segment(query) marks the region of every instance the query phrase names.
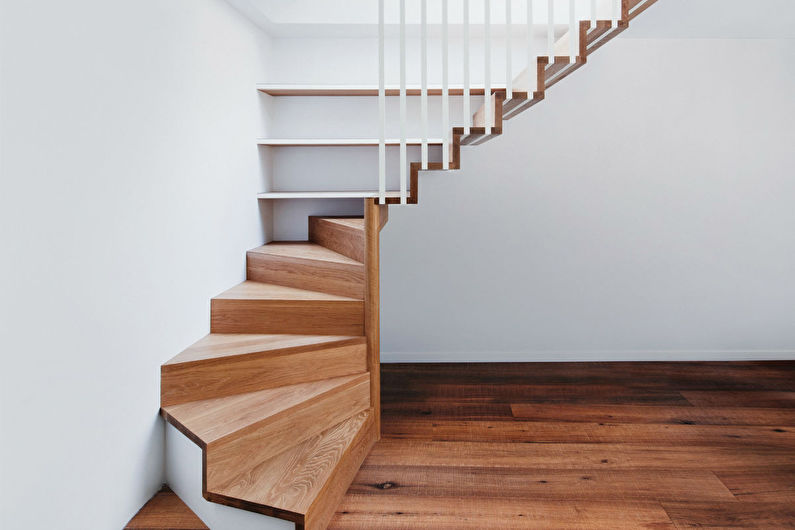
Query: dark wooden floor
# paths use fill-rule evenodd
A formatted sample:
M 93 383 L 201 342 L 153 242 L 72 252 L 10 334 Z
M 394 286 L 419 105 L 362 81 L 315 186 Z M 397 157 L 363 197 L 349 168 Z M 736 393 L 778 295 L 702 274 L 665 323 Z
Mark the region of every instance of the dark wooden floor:
M 383 365 L 383 440 L 377 444 L 352 484 L 330 529 L 669 528 L 795 528 L 795 362 L 766 363 L 640 363 Z

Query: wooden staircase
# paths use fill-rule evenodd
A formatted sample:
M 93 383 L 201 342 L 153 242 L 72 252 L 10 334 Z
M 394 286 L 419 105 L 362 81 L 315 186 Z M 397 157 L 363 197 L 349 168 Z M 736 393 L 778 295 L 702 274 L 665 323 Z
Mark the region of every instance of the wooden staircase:
M 395 193 L 388 194 L 384 205 L 377 204 L 377 192 L 321 192 L 314 196 L 311 192 L 260 194 L 260 199 L 351 197 L 364 197 L 364 217 L 308 217 L 308 241 L 270 243 L 247 252 L 247 280 L 211 299 L 211 333 L 161 366 L 161 415 L 202 449 L 203 458 L 203 497 L 210 501 L 292 521 L 301 529 L 324 529 L 366 455 L 380 436 L 379 321 L 379 234 L 387 219 L 387 205 L 401 202 Z M 429 162 L 428 170 L 459 170 L 461 146 L 478 145 L 503 133 L 503 123 L 545 99 L 546 90 L 588 62 L 588 56 L 627 28 L 630 20 L 657 0 L 623 0 L 623 19 L 615 26 L 608 20 L 580 22 L 580 54 L 573 63 L 567 55 L 537 58 L 537 86 L 514 92 L 510 100 L 504 87 L 492 89 L 490 109 L 494 111 L 493 128 L 486 129 L 485 103 L 474 115 L 467 135 L 464 127 L 453 127 L 449 166 Z M 260 90 L 273 95 L 377 95 L 369 88 L 259 86 Z M 420 162 L 411 162 L 408 203 L 417 204 Z M 518 88 L 529 76 L 523 71 L 513 83 Z M 336 145 L 321 140 L 306 145 Z M 563 36 L 560 49 L 569 49 Z
M 365 218 L 309 218 L 310 242 L 272 242 L 247 253 L 247 280 L 212 299 L 211 305 L 211 333 L 161 366 L 161 415 L 203 450 L 203 495 L 207 500 L 296 522 L 297 528 L 324 528 L 372 445 L 379 438 L 378 361 L 377 338 L 367 336 L 377 332 L 378 278 L 367 269 L 377 270 L 378 234 L 385 220 L 386 209 L 371 204 Z

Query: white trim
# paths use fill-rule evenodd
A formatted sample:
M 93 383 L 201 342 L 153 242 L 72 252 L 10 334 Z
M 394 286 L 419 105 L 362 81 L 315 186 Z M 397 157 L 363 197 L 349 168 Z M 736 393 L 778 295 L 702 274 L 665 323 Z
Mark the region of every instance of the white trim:
M 636 361 L 742 361 L 765 360 L 795 360 L 795 350 L 574 350 L 562 351 L 539 350 L 520 352 L 492 352 L 488 351 L 468 352 L 399 352 L 381 351 L 381 363 L 411 362 L 416 363 L 433 362 L 452 363 L 475 362 L 586 362 L 609 361 L 631 362 Z
M 296 139 L 274 138 L 257 138 L 257 145 L 280 147 L 305 147 L 328 146 L 378 146 L 380 142 L 380 138 L 300 138 Z M 385 138 L 385 145 L 390 146 L 396 146 L 401 144 L 401 138 Z M 414 145 L 419 146 L 422 142 L 422 138 L 405 138 L 406 145 Z M 432 138 L 428 140 L 429 145 L 439 145 L 443 144 L 443 139 L 439 138 Z
M 548 0 L 548 7 L 547 16 L 548 20 L 547 25 L 547 44 L 548 48 L 547 53 L 550 65 L 554 64 L 555 60 L 555 35 L 554 12 L 555 0 Z
M 421 166 L 423 170 L 428 170 L 428 146 L 427 142 L 428 134 L 428 103 L 427 80 L 428 76 L 427 45 L 427 0 L 421 0 L 421 107 L 422 137 L 423 139 L 421 151 Z
M 448 0 L 442 0 L 442 80 L 442 132 L 444 140 L 442 148 L 442 163 L 445 170 L 449 169 L 450 160 L 449 145 L 450 126 L 449 119 L 449 93 L 448 48 Z
M 506 36 L 505 40 L 506 58 L 506 100 L 513 99 L 513 92 L 512 81 L 513 77 L 512 44 L 512 15 L 511 10 L 512 4 L 512 0 L 506 0 Z
M 464 135 L 470 135 L 471 118 L 470 101 L 471 97 L 470 90 L 470 51 L 469 8 L 469 0 L 463 0 L 463 23 L 464 27 L 463 58 L 464 62 L 463 69 L 464 80 L 463 91 L 463 105 Z
M 494 116 L 494 110 L 492 109 L 491 92 L 491 45 L 490 0 L 484 0 L 484 7 L 484 77 L 485 90 L 484 97 L 484 125 L 486 134 L 490 134 Z
M 300 191 L 278 192 L 264 192 L 257 195 L 257 199 L 264 200 L 295 199 L 338 199 L 361 198 L 374 198 L 382 196 L 382 192 L 380 191 Z M 384 198 L 395 198 L 400 196 L 400 191 L 385 191 L 383 194 Z
M 379 89 L 378 87 L 379 106 L 379 204 L 385 204 L 386 192 L 386 140 L 385 136 L 386 130 L 386 98 L 385 73 L 385 0 L 379 0 Z
M 406 0 L 400 0 L 400 156 L 400 172 L 399 176 L 400 186 L 400 204 L 406 204 L 407 200 L 407 175 L 408 171 L 407 162 L 407 145 L 406 141 L 407 119 L 406 80 Z

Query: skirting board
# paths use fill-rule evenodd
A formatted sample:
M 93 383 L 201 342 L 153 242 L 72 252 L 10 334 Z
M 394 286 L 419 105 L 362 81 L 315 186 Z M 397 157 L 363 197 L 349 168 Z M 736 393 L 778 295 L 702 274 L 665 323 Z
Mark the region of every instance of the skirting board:
M 464 362 L 587 362 L 610 361 L 740 361 L 795 360 L 795 349 L 790 350 L 662 350 L 552 351 L 500 352 L 381 352 L 381 363 Z

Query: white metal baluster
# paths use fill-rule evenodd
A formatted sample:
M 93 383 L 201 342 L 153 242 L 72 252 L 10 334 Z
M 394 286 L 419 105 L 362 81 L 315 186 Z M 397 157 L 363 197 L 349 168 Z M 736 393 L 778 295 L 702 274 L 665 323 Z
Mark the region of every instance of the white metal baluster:
M 443 143 L 442 147 L 443 169 L 449 169 L 450 160 L 449 143 L 450 128 L 449 121 L 449 101 L 448 78 L 448 0 L 442 0 L 442 109 Z
M 613 0 L 613 6 L 612 25 L 613 29 L 618 27 L 618 23 L 621 18 L 622 4 L 622 0 Z
M 485 133 L 490 134 L 493 121 L 493 112 L 491 108 L 491 51 L 490 16 L 490 0 L 485 0 L 484 23 L 484 108 L 485 115 L 484 118 Z
M 511 39 L 512 25 L 511 14 L 512 0 L 506 0 L 506 38 L 505 42 L 506 50 L 506 99 L 509 100 L 513 98 L 513 94 L 512 79 L 513 75 L 512 52 L 512 37 Z
M 548 19 L 547 34 L 548 55 L 550 67 L 555 62 L 555 43 L 554 20 L 554 4 L 555 0 L 548 0 L 548 10 L 547 15 Z
M 569 33 L 570 63 L 575 63 L 578 55 L 579 33 L 577 26 L 577 20 L 575 4 L 575 0 L 569 0 Z
M 428 167 L 428 89 L 427 76 L 428 72 L 427 63 L 427 0 L 421 0 L 421 99 L 422 139 L 421 155 L 422 169 L 427 171 Z
M 385 138 L 386 116 L 385 72 L 385 19 L 384 4 L 385 0 L 379 0 L 379 129 L 380 133 L 379 144 L 379 204 L 386 204 L 386 151 Z
M 538 81 L 537 76 L 537 53 L 535 49 L 534 20 L 534 0 L 527 0 L 527 77 L 527 83 L 528 99 L 533 100 L 533 94 L 536 90 Z
M 597 0 L 591 0 L 590 27 L 591 30 L 595 30 L 597 25 Z
M 463 52 L 463 73 L 464 77 L 463 94 L 463 106 L 464 130 L 464 137 L 470 134 L 471 115 L 470 112 L 470 48 L 469 15 L 469 0 L 463 0 L 463 29 L 464 33 Z
M 400 0 L 400 154 L 400 204 L 406 204 L 407 200 L 407 153 L 406 130 L 407 117 L 406 84 L 406 11 L 405 0 Z

